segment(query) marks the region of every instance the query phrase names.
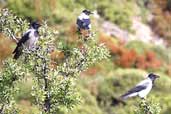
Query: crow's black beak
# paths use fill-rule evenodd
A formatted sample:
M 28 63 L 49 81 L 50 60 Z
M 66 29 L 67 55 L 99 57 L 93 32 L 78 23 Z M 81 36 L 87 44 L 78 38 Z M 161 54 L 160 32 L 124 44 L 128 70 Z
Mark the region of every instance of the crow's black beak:
M 40 26 L 38 27 L 42 26 L 40 22 L 36 24 Z
M 95 14 L 92 12 L 90 12 L 90 14 Z
M 156 75 L 156 78 L 160 78 L 160 76 Z

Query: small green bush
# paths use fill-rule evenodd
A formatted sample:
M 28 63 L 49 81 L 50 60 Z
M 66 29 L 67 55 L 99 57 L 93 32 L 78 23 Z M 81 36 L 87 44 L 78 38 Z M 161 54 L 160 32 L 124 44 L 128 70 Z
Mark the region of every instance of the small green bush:
M 157 103 L 153 100 L 142 100 L 137 107 L 137 108 L 135 112 L 135 114 L 160 114 L 161 109 L 158 103 Z

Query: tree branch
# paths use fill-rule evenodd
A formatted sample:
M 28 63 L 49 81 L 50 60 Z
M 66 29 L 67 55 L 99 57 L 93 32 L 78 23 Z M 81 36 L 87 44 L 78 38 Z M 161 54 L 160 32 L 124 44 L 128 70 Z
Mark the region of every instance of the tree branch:
M 45 97 L 46 95 L 45 99 L 44 104 L 44 111 L 46 112 L 50 112 L 51 103 L 50 102 L 50 98 L 48 90 L 48 85 L 47 72 L 47 68 L 48 70 L 47 65 L 47 61 L 44 57 L 43 60 L 43 64 L 42 69 L 43 73 L 44 87 L 45 87 L 44 90 L 46 93 Z
M 11 31 L 11 30 L 7 28 L 8 29 L 6 29 L 12 39 L 17 43 L 18 43 L 18 40 L 17 39 Z

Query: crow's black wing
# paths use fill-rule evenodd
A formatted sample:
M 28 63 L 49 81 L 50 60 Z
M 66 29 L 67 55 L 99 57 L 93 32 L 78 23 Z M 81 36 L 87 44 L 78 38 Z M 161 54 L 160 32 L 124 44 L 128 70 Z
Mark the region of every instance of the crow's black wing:
M 77 19 L 77 24 L 80 29 L 88 29 L 90 27 L 88 27 L 90 24 L 90 19 L 81 19 L 83 20 Z
M 13 52 L 14 53 L 16 53 L 19 47 L 23 45 L 21 44 L 24 44 L 29 38 L 29 36 L 30 32 L 26 32 L 28 33 L 24 34 L 17 44 L 17 46 Z
M 131 89 L 126 93 L 130 94 L 136 92 L 138 92 L 147 88 L 147 86 L 142 85 L 138 85 L 140 86 L 137 86 Z
M 137 86 L 129 90 L 128 92 L 121 96 L 121 98 L 123 98 L 131 94 L 138 92 L 147 88 L 147 86 L 143 85 L 137 85 Z
M 25 33 L 19 41 L 17 45 L 21 45 L 25 43 L 29 38 L 29 36 L 30 32 L 26 32 L 28 33 Z
M 19 57 L 22 53 L 22 48 L 23 50 L 22 44 L 24 44 L 29 38 L 29 33 L 31 32 L 28 32 L 25 34 L 24 35 L 19 41 L 17 44 L 17 46 L 13 52 L 14 56 L 14 59 L 18 59 Z
M 90 20 L 91 19 L 83 19 L 84 26 L 85 25 L 89 25 L 91 23 Z
M 83 28 L 83 21 L 78 18 L 76 23 L 78 26 L 78 28 Z

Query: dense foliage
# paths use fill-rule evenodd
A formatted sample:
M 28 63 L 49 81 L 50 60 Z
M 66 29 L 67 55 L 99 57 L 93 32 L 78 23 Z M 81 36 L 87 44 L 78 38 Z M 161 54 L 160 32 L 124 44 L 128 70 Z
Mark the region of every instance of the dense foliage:
M 14 85 L 18 83 L 22 80 L 28 78 L 28 75 L 31 75 L 33 82 L 31 94 L 33 96 L 34 100 L 33 104 L 37 105 L 42 113 L 57 113 L 60 109 L 65 108 L 70 109 L 79 102 L 79 94 L 77 93 L 77 89 L 75 83 L 75 77 L 79 76 L 80 72 L 85 70 L 97 61 L 108 58 L 108 52 L 106 48 L 102 45 L 96 44 L 93 38 L 86 42 L 84 42 L 84 39 L 79 39 L 83 44 L 84 49 L 76 47 L 70 48 L 66 50 L 61 41 L 57 43 L 60 44 L 56 49 L 63 52 L 65 56 L 63 60 L 60 64 L 55 64 L 55 67 L 51 67 L 51 63 L 56 61 L 51 61 L 50 55 L 51 47 L 55 39 L 59 38 L 55 33 L 55 31 L 47 26 L 46 22 L 44 22 L 40 30 L 40 38 L 36 50 L 29 50 L 26 48 L 24 49 L 22 57 L 18 60 L 9 59 L 5 61 L 4 66 L 1 73 L 1 98 L 2 112 L 9 114 L 18 112 L 15 105 L 15 101 L 14 96 L 19 88 Z M 7 9 L 3 9 L 1 13 L 0 22 L 1 20 L 1 29 L 3 33 L 15 39 L 15 34 L 19 32 L 20 33 L 24 33 L 21 31 L 22 27 L 26 27 L 27 22 L 19 18 L 12 14 Z
M 155 101 L 149 101 L 143 100 L 139 105 L 140 108 L 136 110 L 136 114 L 149 114 L 147 113 L 152 114 L 160 114 L 160 110 L 161 110 L 159 106 L 160 105 L 153 102 Z

